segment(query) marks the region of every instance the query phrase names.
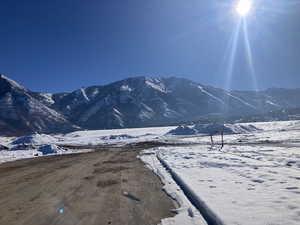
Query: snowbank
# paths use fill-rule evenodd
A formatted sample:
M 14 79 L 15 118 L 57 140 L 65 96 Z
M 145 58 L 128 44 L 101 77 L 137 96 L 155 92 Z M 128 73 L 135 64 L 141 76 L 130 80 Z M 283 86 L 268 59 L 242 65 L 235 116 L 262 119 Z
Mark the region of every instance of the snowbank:
M 176 201 L 179 207 L 173 211 L 177 213 L 174 217 L 166 218 L 161 221 L 160 225 L 207 225 L 207 223 L 199 212 L 191 203 L 188 199 L 185 194 L 182 190 L 173 179 L 171 174 L 167 170 L 160 162 L 157 157 L 156 154 L 159 148 L 155 148 L 142 151 L 139 157 L 147 166 L 151 170 L 159 177 L 164 185 L 163 190 L 175 201 Z
M 21 150 L 17 151 L 7 150 L 2 150 L 4 151 L 0 151 L 0 163 L 8 162 L 12 161 L 21 160 L 19 159 L 35 158 L 33 157 L 43 155 L 35 150 Z
M 172 167 L 157 154 L 157 157 L 160 162 L 169 172 L 176 183 L 177 183 L 191 203 L 197 208 L 203 217 L 204 217 L 208 224 L 220 225 L 224 225 L 224 223 L 214 211 L 208 207 L 208 206 L 199 196 L 194 190 L 190 188 L 190 187 L 172 168 Z
M 0 136 L 0 143 L 1 145 L 9 147 L 9 143 L 14 139 L 16 138 L 10 137 L 6 137 Z
M 72 150 L 70 149 L 67 150 L 56 145 L 57 139 L 49 135 L 43 134 L 31 134 L 33 135 L 24 136 L 17 138 L 12 138 L 0 137 L 0 163 L 12 161 L 29 158 L 33 158 L 45 155 L 52 154 L 67 154 L 87 152 L 91 152 L 93 149 L 76 149 Z

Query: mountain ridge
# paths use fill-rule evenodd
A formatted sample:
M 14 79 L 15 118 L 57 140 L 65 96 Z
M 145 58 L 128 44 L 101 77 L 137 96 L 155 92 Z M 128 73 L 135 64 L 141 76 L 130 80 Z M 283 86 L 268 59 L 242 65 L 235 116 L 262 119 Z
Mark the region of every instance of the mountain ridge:
M 72 92 L 56 93 L 51 94 L 31 91 L 5 76 L 1 74 L 0 79 L 0 113 L 0 133 L 14 133 L 18 131 L 22 133 L 35 132 L 65 132 L 78 129 L 105 129 L 165 125 L 177 123 L 184 120 L 191 120 L 199 116 L 205 116 L 215 114 L 221 114 L 227 116 L 239 116 L 259 114 L 274 110 L 296 107 L 300 107 L 299 99 L 300 95 L 300 89 L 269 89 L 257 92 L 247 91 L 227 91 L 223 89 L 197 83 L 185 78 L 169 77 L 148 77 L 142 76 L 129 78 L 104 85 L 95 85 L 78 89 Z

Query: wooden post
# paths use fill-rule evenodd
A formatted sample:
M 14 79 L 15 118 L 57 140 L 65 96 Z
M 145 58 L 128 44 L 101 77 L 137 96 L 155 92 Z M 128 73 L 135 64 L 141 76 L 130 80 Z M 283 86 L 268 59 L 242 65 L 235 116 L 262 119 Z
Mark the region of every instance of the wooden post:
M 224 142 L 223 133 L 224 133 L 222 129 L 221 134 L 221 141 L 222 143 L 221 150 L 224 146 Z
M 215 145 L 214 144 L 213 139 L 213 134 L 210 134 L 211 142 L 211 146 Z

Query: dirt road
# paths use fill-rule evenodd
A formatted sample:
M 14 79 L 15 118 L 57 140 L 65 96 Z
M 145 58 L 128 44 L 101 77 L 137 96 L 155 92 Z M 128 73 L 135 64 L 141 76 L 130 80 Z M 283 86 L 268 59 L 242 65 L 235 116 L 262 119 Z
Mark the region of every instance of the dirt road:
M 173 203 L 163 191 L 159 179 L 136 158 L 138 151 L 126 151 L 101 150 L 91 153 L 57 156 L 52 156 L 7 163 L 0 165 L 0 225 L 104 225 L 108 224 L 117 225 L 154 225 L 159 223 L 162 218 L 174 216 L 169 210 L 175 207 Z

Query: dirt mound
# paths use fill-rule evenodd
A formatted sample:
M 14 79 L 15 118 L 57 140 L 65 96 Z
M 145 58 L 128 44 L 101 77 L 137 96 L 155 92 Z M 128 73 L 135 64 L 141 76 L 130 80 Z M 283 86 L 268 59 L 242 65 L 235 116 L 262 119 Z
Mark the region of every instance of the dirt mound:
M 168 132 L 168 134 L 175 135 L 193 135 L 198 133 L 199 132 L 195 129 L 191 127 L 187 126 L 178 126 L 178 127 Z
M 180 126 L 168 132 L 168 134 L 177 135 L 186 135 L 205 134 L 209 134 L 209 135 L 223 132 L 225 134 L 238 134 L 249 133 L 254 132 L 259 130 L 259 129 L 252 125 L 231 124 L 219 124 L 215 123 L 207 124 L 200 124 L 200 123 L 193 126 Z
M 11 145 L 18 145 L 22 144 L 27 145 L 39 145 L 55 143 L 56 141 L 56 139 L 49 135 L 43 134 L 39 134 L 35 133 L 30 135 L 20 137 L 11 142 Z
M 66 150 L 53 144 L 46 144 L 48 145 L 44 145 L 40 147 L 39 147 L 37 151 L 42 152 L 43 155 L 54 154 L 61 154 L 66 151 Z

